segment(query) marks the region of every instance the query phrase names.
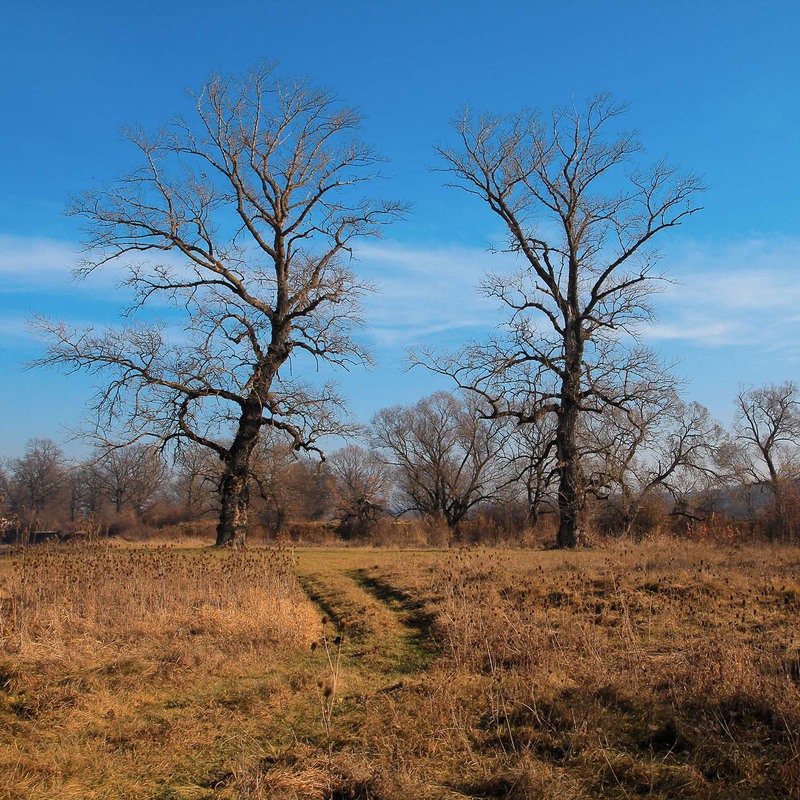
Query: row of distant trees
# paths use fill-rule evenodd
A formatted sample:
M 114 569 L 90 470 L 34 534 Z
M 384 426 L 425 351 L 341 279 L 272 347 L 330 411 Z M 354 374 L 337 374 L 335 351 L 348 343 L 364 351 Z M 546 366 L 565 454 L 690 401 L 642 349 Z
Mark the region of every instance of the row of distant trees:
M 370 540 L 393 519 L 417 520 L 436 540 L 502 534 L 510 539 L 551 526 L 558 509 L 558 470 L 555 426 L 548 418 L 536 425 L 517 425 L 507 419 L 487 419 L 471 394 L 438 392 L 413 404 L 382 409 L 362 431 L 363 444 L 336 449 L 323 464 L 298 455 L 290 438 L 277 432 L 261 439 L 253 457 L 251 490 L 255 517 L 268 536 L 282 537 L 297 523 L 321 522 L 344 539 Z M 655 529 L 685 530 L 715 519 L 777 540 L 797 540 L 800 520 L 797 506 L 800 465 L 800 392 L 794 383 L 742 390 L 736 399 L 736 418 L 731 430 L 725 430 L 700 404 L 683 402 L 676 394 L 642 400 L 635 410 L 604 415 L 582 427 L 578 440 L 590 490 L 593 530 L 606 535 L 644 535 Z M 21 457 L 5 462 L 0 477 L 6 518 L 30 529 L 81 527 L 88 516 L 102 522 L 108 530 L 122 531 L 137 526 L 161 527 L 211 517 L 218 513 L 219 484 L 224 478 L 224 467 L 202 447 L 183 448 L 168 464 L 156 449 L 139 444 L 95 453 L 81 463 L 71 463 L 52 440 L 34 439 Z

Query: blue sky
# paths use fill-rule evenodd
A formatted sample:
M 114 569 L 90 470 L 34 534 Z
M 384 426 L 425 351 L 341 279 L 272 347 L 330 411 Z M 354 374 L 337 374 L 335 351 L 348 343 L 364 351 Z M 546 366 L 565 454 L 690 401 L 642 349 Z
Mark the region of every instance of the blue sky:
M 184 89 L 198 87 L 213 71 L 241 72 L 260 59 L 279 59 L 283 72 L 305 74 L 333 88 L 367 115 L 366 136 L 389 158 L 382 193 L 413 203 L 410 218 L 359 252 L 358 270 L 384 289 L 367 303 L 368 331 L 379 366 L 370 373 L 350 373 L 342 382 L 355 416 L 365 421 L 382 405 L 413 401 L 442 384 L 428 374 L 404 371 L 403 350 L 419 342 L 452 346 L 492 328 L 499 314 L 473 290 L 485 270 L 503 268 L 487 247 L 503 240 L 495 219 L 477 200 L 443 186 L 433 147 L 450 139 L 448 121 L 463 103 L 495 112 L 559 105 L 607 91 L 630 106 L 627 125 L 637 128 L 652 158 L 663 156 L 705 176 L 704 211 L 661 241 L 664 268 L 678 282 L 658 299 L 659 321 L 647 337 L 670 359 L 679 359 L 688 394 L 728 423 L 736 386 L 797 378 L 800 361 L 800 161 L 797 157 L 800 6 L 795 3 L 679 2 L 502 2 L 339 2 L 191 2 L 119 4 L 82 1 L 25 3 L 10 1 L 0 20 L 0 104 L 3 120 L 0 130 L 0 457 L 19 454 L 28 438 L 44 435 L 65 443 L 92 391 L 88 378 L 21 369 L 21 362 L 39 352 L 24 323 L 35 312 L 75 321 L 112 322 L 125 302 L 111 274 L 76 285 L 69 277 L 81 231 L 63 212 L 69 196 L 126 170 L 134 155 L 119 133 L 126 122 L 152 128 L 189 109 Z

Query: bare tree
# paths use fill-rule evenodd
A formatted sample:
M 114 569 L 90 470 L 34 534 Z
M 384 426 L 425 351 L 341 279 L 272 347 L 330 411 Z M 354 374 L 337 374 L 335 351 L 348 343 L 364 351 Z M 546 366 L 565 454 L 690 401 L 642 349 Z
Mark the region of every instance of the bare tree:
M 359 321 L 358 299 L 369 287 L 359 281 L 346 262 L 356 238 L 375 235 L 404 211 L 397 203 L 362 198 L 359 185 L 375 177 L 380 157 L 357 137 L 362 116 L 307 80 L 282 80 L 266 65 L 239 79 L 213 77 L 196 96 L 193 119 L 179 119 L 152 138 L 135 128 L 127 136 L 138 149 L 142 166 L 115 183 L 77 199 L 71 211 L 86 223 L 88 256 L 82 275 L 120 260 L 129 268 L 128 285 L 138 293 L 133 313 L 152 302 L 172 304 L 184 314 L 185 329 L 175 337 L 164 324 L 142 321 L 128 327 L 103 331 L 74 330 L 59 322 L 39 321 L 49 341 L 48 353 L 36 363 L 102 374 L 108 381 L 97 398 L 98 430 L 122 426 L 128 442 L 154 436 L 166 447 L 189 441 L 213 450 L 224 465 L 217 544 L 243 543 L 246 534 L 251 456 L 264 425 L 287 433 L 295 450 L 319 451 L 319 437 L 341 431 L 341 401 L 332 386 L 308 384 L 289 376 L 283 365 L 302 363 L 302 357 L 344 366 L 365 362 L 369 356 L 350 334 Z
M 186 519 L 196 519 L 209 515 L 218 513 L 218 505 L 214 502 L 218 495 L 218 491 L 221 480 L 222 465 L 212 450 L 191 443 L 178 451 L 174 467 L 173 489 Z
M 77 464 L 69 470 L 68 481 L 70 516 L 70 521 L 74 521 L 80 516 L 92 515 L 101 511 L 106 502 L 106 498 L 103 490 L 102 483 L 96 463 L 90 462 Z
M 263 521 L 269 525 L 276 536 L 282 534 L 297 504 L 296 489 L 294 485 L 294 473 L 297 463 L 290 440 L 278 431 L 266 431 L 253 452 L 252 474 L 262 505 L 260 515 Z
M 98 460 L 95 466 L 96 475 L 102 492 L 118 515 L 125 508 L 129 508 L 139 515 L 143 512 L 166 481 L 166 471 L 165 466 L 156 449 L 140 444 L 134 444 L 123 448 L 116 448 L 105 454 L 98 454 Z
M 32 527 L 36 525 L 36 519 L 42 519 L 46 522 L 52 522 L 58 519 L 61 513 L 60 505 L 66 498 L 69 466 L 62 450 L 56 443 L 49 439 L 38 438 L 30 440 L 22 457 L 10 461 L 7 482 L 8 497 L 12 512 L 21 517 L 25 516 L 28 524 Z
M 306 458 L 299 457 L 292 445 L 292 440 L 279 430 L 266 430 L 253 453 L 252 476 L 258 491 L 260 519 L 272 529 L 273 534 L 280 535 L 291 521 L 319 519 L 324 516 L 330 504 L 329 477 Z
M 381 451 L 386 462 L 395 469 L 397 484 L 407 511 L 413 510 L 430 519 L 443 519 L 451 530 L 457 533 L 460 524 L 472 508 L 493 498 L 509 479 L 504 463 L 499 457 L 507 439 L 508 427 L 504 420 L 481 420 L 472 400 L 445 392 L 438 392 L 412 406 L 396 406 L 383 409 L 373 418 L 370 431 L 372 444 Z
M 619 511 L 619 533 L 627 534 L 631 532 L 643 507 L 648 500 L 660 495 L 664 501 L 670 500 L 673 512 L 691 518 L 693 502 L 719 483 L 723 470 L 720 464 L 720 450 L 726 444 L 724 430 L 711 416 L 706 408 L 697 403 L 685 404 L 675 392 L 644 394 L 623 408 L 611 408 L 601 417 L 590 417 L 581 437 L 588 477 L 588 484 L 592 492 L 613 502 Z
M 524 492 L 527 511 L 527 523 L 534 527 L 544 513 L 553 511 L 557 504 L 553 489 L 558 470 L 555 455 L 556 437 L 555 420 L 550 415 L 545 415 L 527 424 L 517 426 L 512 430 L 509 438 L 506 456 L 516 482 L 521 486 Z
M 734 435 L 738 447 L 731 451 L 731 461 L 735 470 L 743 481 L 764 486 L 773 497 L 780 536 L 785 537 L 794 533 L 788 507 L 788 500 L 795 491 L 800 474 L 800 391 L 793 381 L 756 388 L 742 389 L 737 396 Z
M 366 533 L 368 525 L 387 507 L 387 500 L 392 488 L 392 478 L 390 470 L 374 451 L 370 451 L 355 445 L 350 445 L 333 452 L 328 460 L 329 468 L 334 479 L 338 510 L 343 529 L 351 530 L 358 534 Z
M 439 151 L 456 186 L 482 199 L 508 229 L 508 251 L 517 254 L 523 266 L 514 274 L 492 275 L 483 283 L 483 293 L 499 302 L 508 314 L 502 332 L 488 343 L 471 345 L 452 357 L 423 352 L 417 360 L 449 376 L 481 397 L 486 416 L 510 417 L 525 425 L 548 415 L 555 415 L 560 519 L 557 544 L 568 548 L 580 543 L 584 533 L 587 482 L 578 441 L 582 415 L 603 413 L 609 407 L 625 408 L 643 384 L 652 384 L 654 357 L 636 343 L 641 323 L 651 318 L 650 296 L 660 279 L 651 240 L 698 210 L 692 199 L 701 187 L 697 177 L 682 175 L 662 161 L 649 168 L 626 168 L 642 149 L 634 134 L 609 134 L 623 108 L 600 95 L 585 110 L 557 109 L 549 119 L 531 111 L 509 116 L 474 116 L 468 111 L 454 122 L 460 146 Z

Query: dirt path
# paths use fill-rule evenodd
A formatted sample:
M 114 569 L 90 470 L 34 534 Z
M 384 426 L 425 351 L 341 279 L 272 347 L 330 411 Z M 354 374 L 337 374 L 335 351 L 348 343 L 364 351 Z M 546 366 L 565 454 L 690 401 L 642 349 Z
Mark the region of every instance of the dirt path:
M 350 669 L 357 669 L 369 684 L 424 671 L 436 652 L 430 634 L 430 621 L 417 601 L 379 578 L 363 559 L 355 564 L 352 555 L 327 559 L 300 554 L 296 573 L 304 590 L 336 629 L 336 634 L 343 637 L 343 655 Z

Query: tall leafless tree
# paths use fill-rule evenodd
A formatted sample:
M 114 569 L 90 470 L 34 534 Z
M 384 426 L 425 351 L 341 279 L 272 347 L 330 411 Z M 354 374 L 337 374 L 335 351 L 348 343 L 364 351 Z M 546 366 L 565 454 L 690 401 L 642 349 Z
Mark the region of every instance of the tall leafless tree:
M 385 509 L 392 487 L 392 476 L 389 468 L 374 451 L 367 450 L 357 445 L 348 445 L 331 454 L 328 463 L 333 479 L 342 531 L 362 535 L 368 532 L 368 526 Z
M 86 463 L 77 464 L 69 471 L 70 520 L 74 521 L 80 516 L 95 515 L 102 511 L 107 502 L 107 498 L 102 479 L 96 463 L 92 459 Z
M 61 505 L 67 498 L 69 465 L 63 452 L 57 444 L 49 439 L 38 438 L 28 441 L 23 457 L 10 460 L 7 481 L 8 499 L 12 512 L 25 520 L 27 525 L 32 528 L 38 524 L 51 524 L 60 521 L 62 512 Z
M 240 78 L 213 77 L 196 96 L 192 119 L 179 119 L 152 137 L 135 128 L 126 135 L 139 151 L 141 166 L 119 181 L 77 199 L 71 211 L 86 223 L 88 255 L 82 275 L 121 260 L 129 270 L 128 285 L 138 293 L 134 312 L 151 303 L 171 303 L 185 315 L 185 329 L 176 336 L 164 325 L 143 320 L 118 330 L 75 330 L 59 322 L 39 321 L 49 341 L 49 352 L 36 363 L 85 370 L 108 380 L 96 403 L 99 430 L 123 426 L 128 442 L 150 435 L 169 447 L 187 441 L 212 449 L 224 465 L 217 544 L 243 543 L 246 534 L 251 456 L 264 426 L 284 431 L 298 450 L 318 450 L 319 436 L 341 431 L 341 401 L 333 387 L 302 383 L 283 369 L 303 356 L 336 365 L 363 363 L 369 356 L 350 334 L 359 321 L 358 300 L 367 288 L 346 263 L 356 238 L 378 235 L 383 225 L 404 213 L 401 204 L 363 198 L 359 186 L 376 176 L 380 157 L 359 138 L 361 115 L 306 80 L 283 80 L 267 65 Z
M 292 521 L 317 519 L 323 514 L 329 498 L 328 477 L 306 460 L 299 458 L 293 448 L 291 439 L 281 431 L 269 430 L 264 433 L 253 454 L 252 471 L 253 481 L 257 488 L 259 502 L 258 511 L 261 521 L 271 529 L 273 535 L 280 536 Z
M 128 508 L 140 515 L 165 483 L 167 475 L 164 463 L 155 448 L 137 443 L 123 448 L 116 448 L 105 454 L 98 454 L 98 459 L 94 467 L 103 494 L 110 503 L 117 514 Z
M 508 233 L 508 250 L 518 256 L 522 265 L 515 274 L 490 275 L 483 284 L 483 293 L 499 302 L 507 314 L 502 332 L 488 343 L 471 345 L 452 357 L 422 352 L 419 361 L 455 378 L 458 384 L 480 396 L 487 416 L 510 417 L 524 424 L 555 414 L 560 520 L 557 543 L 565 548 L 577 545 L 584 535 L 587 481 L 578 440 L 582 414 L 600 414 L 608 407 L 623 408 L 657 377 L 652 356 L 636 342 L 641 323 L 651 318 L 649 299 L 660 278 L 651 241 L 698 210 L 693 198 L 702 186 L 696 177 L 681 174 L 662 161 L 647 169 L 634 165 L 642 149 L 634 134 L 612 132 L 622 108 L 601 95 L 580 112 L 577 108 L 557 109 L 549 118 L 533 111 L 507 116 L 475 116 L 468 110 L 454 122 L 460 145 L 439 151 L 456 186 L 483 200 L 502 221 Z

